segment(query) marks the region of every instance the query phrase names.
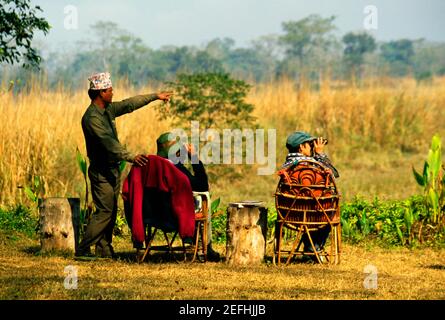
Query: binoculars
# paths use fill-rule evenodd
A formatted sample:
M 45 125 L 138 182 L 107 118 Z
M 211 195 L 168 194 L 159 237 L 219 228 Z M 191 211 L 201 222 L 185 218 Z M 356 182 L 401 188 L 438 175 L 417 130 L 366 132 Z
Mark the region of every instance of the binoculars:
M 328 139 L 324 138 L 322 138 L 322 141 L 324 145 L 327 145 L 328 143 Z M 314 141 L 316 140 L 314 140 L 310 141 L 311 148 L 312 147 L 314 147 Z

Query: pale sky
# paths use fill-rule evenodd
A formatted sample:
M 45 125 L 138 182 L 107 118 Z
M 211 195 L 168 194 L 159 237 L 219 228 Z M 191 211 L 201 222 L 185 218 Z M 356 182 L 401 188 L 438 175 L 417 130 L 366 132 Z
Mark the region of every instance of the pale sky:
M 271 34 L 282 34 L 281 22 L 301 19 L 311 14 L 318 14 L 324 17 L 337 16 L 335 22 L 340 36 L 350 31 L 364 31 L 364 21 L 367 15 L 363 12 L 366 6 L 373 5 L 377 8 L 378 20 L 377 30 L 370 32 L 380 41 L 394 40 L 403 38 L 414 39 L 423 38 L 434 41 L 445 41 L 445 0 L 265 0 L 129 0 L 125 1 L 109 0 L 32 0 L 33 4 L 41 6 L 44 11 L 43 15 L 53 27 L 48 36 L 42 41 L 51 49 L 73 45 L 75 41 L 89 38 L 89 26 L 98 21 L 111 21 L 140 38 L 150 47 L 157 49 L 164 45 L 193 45 L 200 46 L 215 38 L 229 37 L 235 39 L 237 47 L 246 46 L 253 40 L 261 36 Z M 73 5 L 78 15 L 77 29 L 68 30 L 65 26 L 73 11 L 64 12 L 68 5 Z M 37 39 L 44 39 L 41 35 Z

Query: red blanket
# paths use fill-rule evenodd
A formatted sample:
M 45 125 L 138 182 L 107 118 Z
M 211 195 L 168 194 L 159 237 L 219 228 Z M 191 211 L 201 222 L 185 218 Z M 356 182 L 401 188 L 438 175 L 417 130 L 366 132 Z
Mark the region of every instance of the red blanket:
M 143 193 L 145 187 L 158 189 L 160 191 L 171 193 L 171 203 L 173 214 L 178 218 L 179 234 L 182 239 L 189 237 L 193 237 L 195 226 L 194 203 L 193 195 L 191 185 L 188 178 L 168 160 L 154 155 L 150 155 L 148 164 L 142 167 L 133 166 L 123 184 L 122 194 L 124 201 L 129 201 L 132 218 L 132 232 L 133 240 L 139 242 L 143 242 L 145 238 L 142 209 L 143 203 Z

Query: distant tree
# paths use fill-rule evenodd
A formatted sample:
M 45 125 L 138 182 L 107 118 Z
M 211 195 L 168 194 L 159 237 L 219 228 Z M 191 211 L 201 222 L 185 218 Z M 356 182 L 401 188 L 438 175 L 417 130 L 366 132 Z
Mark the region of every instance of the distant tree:
M 353 75 L 359 78 L 361 77 L 361 70 L 364 63 L 364 58 L 366 53 L 371 53 L 375 51 L 377 46 L 374 37 L 366 33 L 347 33 L 342 39 L 345 46 L 344 51 L 344 61 L 351 76 Z
M 205 51 L 209 53 L 212 57 L 219 60 L 223 60 L 227 58 L 230 52 L 234 46 L 236 42 L 232 39 L 227 37 L 222 39 L 218 38 L 211 40 L 206 46 Z
M 286 34 L 280 37 L 281 44 L 285 47 L 285 52 L 287 60 L 297 60 L 297 68 L 301 72 L 308 57 L 314 53 L 317 49 L 328 50 L 334 41 L 330 34 L 335 28 L 334 23 L 335 17 L 323 18 L 318 15 L 311 15 L 301 20 L 285 22 L 281 25 Z M 290 66 L 289 61 L 284 63 Z
M 192 53 L 189 47 L 183 46 L 184 47 L 176 48 L 171 51 L 167 51 L 165 54 L 165 58 L 168 63 L 168 72 L 172 74 L 181 73 L 187 73 L 191 71 L 190 67 L 192 59 Z
M 256 67 L 261 70 L 261 77 L 256 77 L 256 81 L 270 81 L 275 79 L 277 66 L 279 62 L 284 56 L 284 52 L 282 47 L 279 42 L 279 35 L 270 34 L 272 35 L 261 36 L 251 42 L 251 50 L 253 50 L 261 61 Z
M 419 79 L 419 75 L 425 74 L 429 72 L 433 75 L 441 76 L 445 76 L 445 43 L 441 42 L 429 42 L 424 39 L 414 40 L 414 49 L 413 66 L 414 76 Z
M 248 84 L 243 81 L 231 78 L 228 74 L 218 73 L 203 73 L 191 75 L 185 74 L 180 74 L 175 82 L 169 82 L 165 83 L 173 90 L 174 94 L 169 104 L 161 104 L 157 105 L 160 111 L 161 119 L 171 118 L 175 120 L 175 124 L 179 125 L 191 121 L 200 121 L 201 125 L 206 128 L 210 128 L 214 127 L 218 128 L 237 127 L 250 123 L 253 119 L 251 113 L 253 110 L 253 106 L 245 101 L 246 96 L 250 88 Z
M 223 66 L 221 61 L 212 57 L 207 51 L 199 51 L 194 55 L 193 60 L 193 64 L 192 68 L 194 73 L 222 73 L 224 70 Z
M 252 40 L 252 49 L 258 51 L 262 54 L 269 57 L 274 60 L 277 59 L 282 59 L 284 56 L 284 52 L 282 46 L 280 46 L 280 36 L 275 34 L 271 34 L 262 36 Z
M 30 5 L 31 0 L 0 0 L 0 63 L 4 62 L 12 64 L 20 62 L 23 57 L 23 66 L 33 66 L 38 67 L 41 61 L 41 57 L 32 46 L 35 31 L 42 31 L 45 35 L 49 32 L 50 26 L 48 22 L 43 18 L 37 17 L 37 11 L 43 11 L 38 5 L 34 7 Z
M 381 55 L 385 62 L 387 62 L 390 66 L 391 71 L 392 75 L 403 76 L 407 74 L 409 70 L 413 63 L 413 58 L 415 53 L 414 48 L 414 41 L 406 39 L 401 39 L 403 40 L 392 41 L 385 43 L 381 45 Z

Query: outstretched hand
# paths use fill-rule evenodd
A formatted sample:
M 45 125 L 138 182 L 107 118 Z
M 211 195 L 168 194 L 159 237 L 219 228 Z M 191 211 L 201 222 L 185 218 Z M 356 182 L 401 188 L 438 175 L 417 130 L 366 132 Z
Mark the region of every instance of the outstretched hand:
M 159 100 L 163 100 L 164 102 L 168 102 L 173 94 L 172 92 L 159 92 L 161 93 L 157 93 L 158 98 Z

